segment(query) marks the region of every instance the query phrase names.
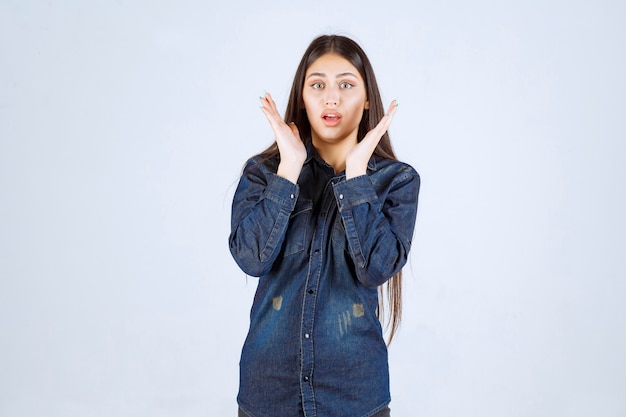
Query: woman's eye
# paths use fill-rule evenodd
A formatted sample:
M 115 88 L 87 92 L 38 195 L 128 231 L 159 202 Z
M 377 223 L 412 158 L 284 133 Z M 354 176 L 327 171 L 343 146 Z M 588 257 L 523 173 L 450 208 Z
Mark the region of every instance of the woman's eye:
M 341 82 L 340 84 L 340 88 L 345 89 L 349 89 L 353 87 L 353 85 L 348 82 Z
M 320 89 L 324 87 L 324 84 L 321 82 L 316 82 L 312 84 L 312 88 L 315 89 Z

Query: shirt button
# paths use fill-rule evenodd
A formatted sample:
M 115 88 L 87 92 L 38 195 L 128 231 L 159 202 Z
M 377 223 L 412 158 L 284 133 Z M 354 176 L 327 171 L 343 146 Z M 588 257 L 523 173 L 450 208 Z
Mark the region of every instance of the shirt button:
M 316 254 L 320 252 L 320 250 L 319 249 L 315 249 L 314 252 L 315 254 L 316 252 Z
M 310 294 L 314 294 L 315 291 L 313 289 L 309 289 L 308 292 Z
M 308 376 L 304 376 L 303 379 L 306 383 L 307 382 L 309 381 L 309 377 Z
M 307 339 L 311 338 L 309 337 L 311 336 L 307 333 L 303 336 Z
M 344 197 L 343 193 L 342 195 L 341 193 L 339 196 L 339 199 L 343 199 Z
M 290 194 L 290 198 L 292 199 L 296 196 L 294 194 Z

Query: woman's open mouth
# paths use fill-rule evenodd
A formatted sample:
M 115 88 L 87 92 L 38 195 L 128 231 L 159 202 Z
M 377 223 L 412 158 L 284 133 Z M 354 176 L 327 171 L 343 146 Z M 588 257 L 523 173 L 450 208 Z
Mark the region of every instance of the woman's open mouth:
M 329 127 L 332 127 L 338 125 L 342 117 L 340 113 L 332 111 L 325 111 L 322 115 L 322 119 L 325 125 Z

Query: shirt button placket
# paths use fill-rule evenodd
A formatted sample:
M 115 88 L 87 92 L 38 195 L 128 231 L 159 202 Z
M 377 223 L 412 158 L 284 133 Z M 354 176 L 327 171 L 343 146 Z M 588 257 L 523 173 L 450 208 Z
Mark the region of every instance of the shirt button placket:
M 304 341 L 303 341 L 307 346 L 307 351 L 312 351 L 312 342 L 311 331 L 305 331 L 303 335 Z M 313 306 L 315 301 L 313 296 L 316 292 L 314 287 L 312 287 L 307 290 L 308 297 L 307 304 L 309 306 Z M 310 379 L 310 375 L 303 375 L 303 382 L 309 383 Z M 317 255 L 320 253 L 320 249 L 315 249 L 313 254 Z M 310 368 L 304 371 L 306 372 L 310 372 Z
M 309 260 L 310 264 L 309 274 L 307 280 L 303 314 L 302 331 L 301 335 L 302 357 L 301 380 L 303 396 L 303 406 L 305 411 L 305 415 L 315 415 L 313 377 L 314 361 L 313 342 L 314 314 L 322 265 L 325 243 L 323 239 L 326 226 L 328 207 L 324 207 L 327 208 L 321 210 L 315 223 L 315 230 L 313 234 L 312 247 Z M 324 206 L 329 207 L 331 195 L 327 195 Z

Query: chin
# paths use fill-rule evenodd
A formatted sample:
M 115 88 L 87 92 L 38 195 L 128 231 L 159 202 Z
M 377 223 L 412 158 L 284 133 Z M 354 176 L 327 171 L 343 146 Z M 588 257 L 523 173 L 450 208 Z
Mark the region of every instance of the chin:
M 333 136 L 327 135 L 317 135 L 318 140 L 321 142 L 331 144 L 337 143 L 341 142 L 344 138 L 343 136 L 339 135 L 331 135 Z
M 339 142 L 346 138 L 350 136 L 350 132 L 346 132 L 343 128 L 342 130 L 330 128 L 325 128 L 315 132 L 315 136 L 317 136 L 320 140 L 325 142 L 332 143 Z

